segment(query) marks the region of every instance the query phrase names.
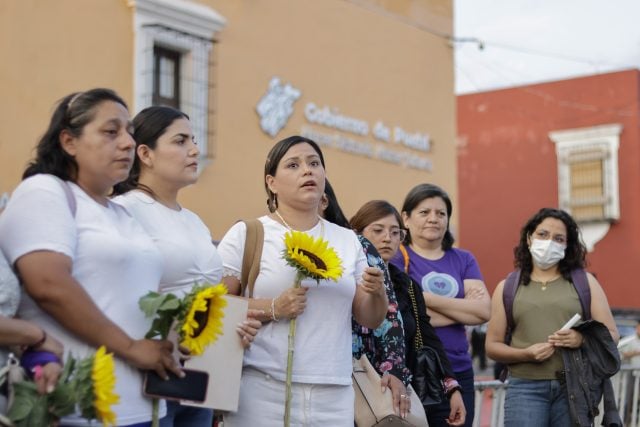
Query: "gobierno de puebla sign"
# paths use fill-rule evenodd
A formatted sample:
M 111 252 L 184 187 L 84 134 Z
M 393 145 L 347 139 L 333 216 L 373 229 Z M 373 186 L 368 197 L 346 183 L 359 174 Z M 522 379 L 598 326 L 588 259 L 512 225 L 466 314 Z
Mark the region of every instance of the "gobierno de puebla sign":
M 301 127 L 300 134 L 315 141 L 321 146 L 328 147 L 359 156 L 374 159 L 415 169 L 431 172 L 433 167 L 430 159 L 423 154 L 429 152 L 432 147 L 428 133 L 410 132 L 398 125 L 390 126 L 379 120 L 372 124 L 366 121 L 340 113 L 339 109 L 326 106 L 319 106 L 313 102 L 307 102 L 304 107 L 304 116 L 307 123 Z M 264 132 L 273 137 L 285 126 L 294 111 L 294 105 L 301 95 L 301 91 L 288 83 L 284 84 L 277 76 L 270 81 L 268 90 L 255 107 L 260 119 L 260 126 Z

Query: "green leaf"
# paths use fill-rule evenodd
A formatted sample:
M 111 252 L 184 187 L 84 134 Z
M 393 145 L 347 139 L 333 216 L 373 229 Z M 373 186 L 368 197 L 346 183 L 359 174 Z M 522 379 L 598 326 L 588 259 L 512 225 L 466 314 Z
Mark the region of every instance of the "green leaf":
M 163 301 L 163 296 L 156 292 L 150 292 L 145 295 L 139 299 L 139 306 L 144 313 L 148 317 L 152 317 L 156 313 L 157 309 Z
M 15 396 L 14 401 L 8 412 L 9 418 L 15 423 L 26 418 L 32 411 L 38 397 L 37 389 L 34 383 L 24 381 L 14 384 Z
M 59 381 L 59 385 L 61 383 L 65 383 L 69 381 L 71 375 L 74 371 L 76 363 L 76 360 L 70 353 L 64 364 L 63 370 L 60 377 Z
M 52 424 L 49 422 L 48 409 L 48 396 L 44 395 L 39 395 L 31 413 L 29 419 L 30 426 L 47 426 Z
M 149 334 L 147 334 L 146 338 L 152 338 L 159 337 L 163 339 L 167 338 L 170 328 L 173 322 L 173 316 L 164 315 L 155 318 L 152 323 L 151 329 Z M 148 335 L 153 334 L 150 336 Z
M 49 394 L 50 408 L 50 412 L 59 418 L 71 414 L 75 411 L 75 395 L 74 388 L 72 383 L 59 383 L 53 392 Z
M 166 294 L 167 298 L 163 300 L 163 301 L 160 305 L 157 310 L 160 311 L 171 311 L 179 309 L 181 305 L 180 301 L 178 298 L 171 294 Z

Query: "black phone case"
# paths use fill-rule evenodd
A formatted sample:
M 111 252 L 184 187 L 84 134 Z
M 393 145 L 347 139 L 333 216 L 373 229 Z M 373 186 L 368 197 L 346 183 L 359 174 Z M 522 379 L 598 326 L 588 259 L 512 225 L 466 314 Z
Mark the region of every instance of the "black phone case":
M 151 397 L 173 400 L 186 400 L 196 402 L 203 402 L 206 398 L 208 384 L 209 374 L 204 371 L 190 370 L 184 369 L 185 377 L 180 378 L 172 372 L 168 372 L 169 380 L 162 379 L 155 371 L 149 371 L 145 372 L 144 383 L 144 394 Z

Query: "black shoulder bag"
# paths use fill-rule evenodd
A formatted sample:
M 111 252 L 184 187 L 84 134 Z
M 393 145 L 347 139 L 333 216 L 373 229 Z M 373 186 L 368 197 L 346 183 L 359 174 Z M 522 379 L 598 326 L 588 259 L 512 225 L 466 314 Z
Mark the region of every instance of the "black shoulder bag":
M 426 406 L 436 405 L 446 400 L 443 381 L 444 372 L 438 352 L 434 348 L 423 343 L 422 336 L 419 324 L 419 316 L 418 309 L 412 283 L 409 283 L 408 289 L 412 304 L 416 326 L 416 333 L 414 338 L 414 342 L 417 358 L 414 371 L 412 384 L 423 405 Z

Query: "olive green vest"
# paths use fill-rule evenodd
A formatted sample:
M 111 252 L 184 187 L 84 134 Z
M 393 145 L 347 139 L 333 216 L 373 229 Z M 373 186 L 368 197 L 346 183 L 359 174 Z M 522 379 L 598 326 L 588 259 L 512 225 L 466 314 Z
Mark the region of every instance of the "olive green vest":
M 526 286 L 519 286 L 514 300 L 513 311 L 515 326 L 512 337 L 511 346 L 515 348 L 525 348 L 536 343 L 547 342 L 548 337 L 563 326 L 576 313 L 583 314 L 577 292 L 571 282 L 559 277 L 544 288 L 540 282 L 532 281 Z M 556 379 L 556 372 L 563 369 L 562 356 L 558 348 L 550 358 L 542 362 L 533 362 L 515 363 L 509 365 L 510 372 L 513 377 L 525 379 L 540 380 Z

